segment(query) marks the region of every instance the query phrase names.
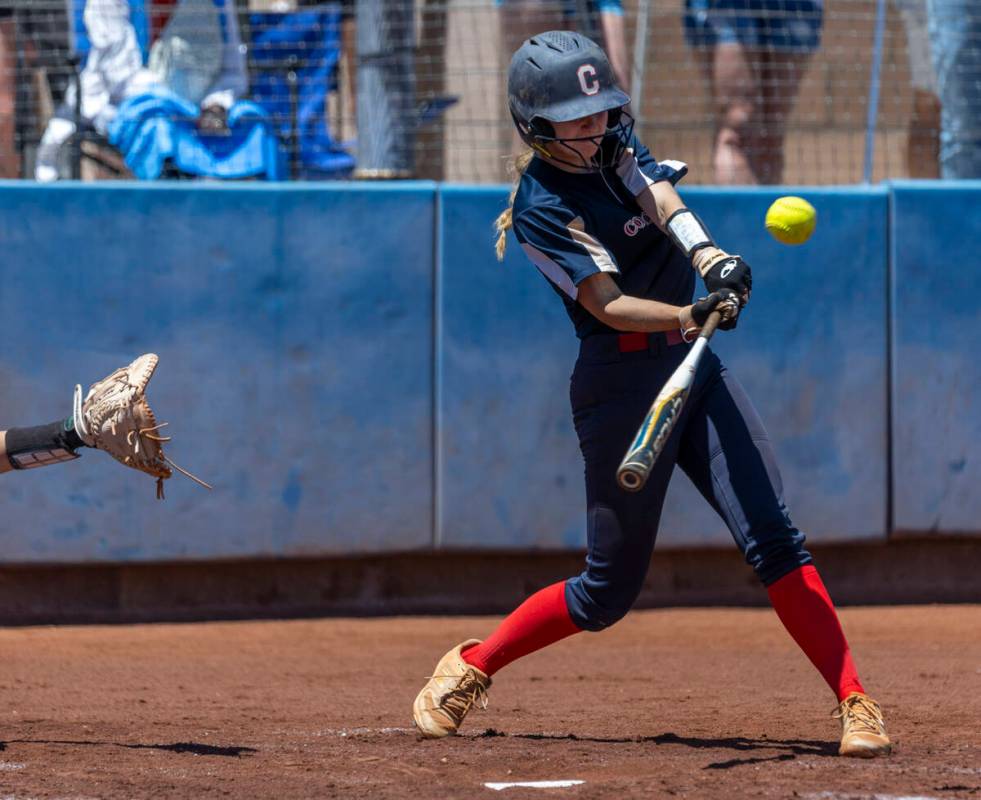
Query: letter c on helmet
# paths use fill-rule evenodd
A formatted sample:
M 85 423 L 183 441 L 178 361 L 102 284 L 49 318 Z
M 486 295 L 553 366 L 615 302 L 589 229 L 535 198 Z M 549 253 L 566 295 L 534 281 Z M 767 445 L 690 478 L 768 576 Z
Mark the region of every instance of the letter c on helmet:
M 595 68 L 592 64 L 584 64 L 578 68 L 577 73 L 581 89 L 583 93 L 590 96 L 598 93 L 600 86 L 597 76 L 597 72 Z

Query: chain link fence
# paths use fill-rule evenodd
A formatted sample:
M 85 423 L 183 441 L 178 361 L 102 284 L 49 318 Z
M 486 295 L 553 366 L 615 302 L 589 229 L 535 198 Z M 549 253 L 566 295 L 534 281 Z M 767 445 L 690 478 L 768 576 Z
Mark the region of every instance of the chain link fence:
M 689 182 L 836 184 L 905 177 L 981 177 L 981 3 L 976 0 L 446 0 L 357 0 L 317 4 L 280 0 L 0 0 L 0 175 L 26 179 L 191 178 L 419 178 L 480 183 L 507 181 L 509 159 L 521 149 L 505 106 L 504 77 L 511 52 L 529 35 L 552 28 L 576 28 L 604 44 L 631 100 L 638 133 L 658 158 L 677 158 L 691 165 Z

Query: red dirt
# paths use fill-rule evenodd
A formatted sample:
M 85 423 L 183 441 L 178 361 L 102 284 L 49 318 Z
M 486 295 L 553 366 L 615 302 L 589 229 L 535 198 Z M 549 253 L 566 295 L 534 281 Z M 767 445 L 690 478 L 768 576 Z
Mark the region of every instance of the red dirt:
M 471 713 L 459 738 L 421 742 L 409 728 L 411 701 L 440 654 L 465 637 L 486 635 L 495 618 L 415 618 L 0 629 L 0 682 L 5 700 L 0 727 L 0 798 L 249 797 L 491 798 L 578 797 L 736 797 L 867 798 L 877 795 L 981 799 L 981 605 L 845 609 L 841 614 L 867 688 L 882 704 L 897 747 L 894 756 L 869 762 L 836 757 L 837 723 L 829 717 L 835 700 L 768 610 L 672 610 L 637 612 L 606 633 L 579 635 L 512 665 L 497 676 L 487 712 Z M 587 783 L 570 789 L 509 789 L 498 795 L 482 782 L 576 778 Z

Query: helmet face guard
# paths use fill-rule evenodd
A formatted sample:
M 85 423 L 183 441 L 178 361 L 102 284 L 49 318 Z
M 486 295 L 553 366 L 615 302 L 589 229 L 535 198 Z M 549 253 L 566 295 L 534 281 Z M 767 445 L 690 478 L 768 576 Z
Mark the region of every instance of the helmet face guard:
M 554 135 L 554 127 L 547 121 L 533 127 L 528 138 L 522 137 L 530 146 L 550 159 L 583 171 L 596 171 L 617 165 L 631 139 L 635 122 L 631 116 L 620 107 L 609 112 L 606 130 L 601 134 L 586 137 L 560 138 Z M 590 141 L 597 146 L 593 156 L 587 161 L 570 143 Z M 559 148 L 546 149 L 547 144 L 559 145 Z M 536 132 L 533 128 L 538 128 L 540 132 Z
M 508 74 L 508 96 L 509 108 L 520 136 L 532 148 L 551 159 L 584 171 L 595 171 L 616 163 L 632 136 L 633 119 L 622 110 L 631 100 L 616 84 L 611 67 L 605 53 L 596 43 L 578 33 L 566 31 L 550 31 L 528 39 L 513 56 Z M 571 121 L 603 112 L 609 112 L 606 132 L 598 136 L 560 139 L 556 137 L 553 123 Z M 587 161 L 568 143 L 591 140 L 598 146 L 595 155 Z

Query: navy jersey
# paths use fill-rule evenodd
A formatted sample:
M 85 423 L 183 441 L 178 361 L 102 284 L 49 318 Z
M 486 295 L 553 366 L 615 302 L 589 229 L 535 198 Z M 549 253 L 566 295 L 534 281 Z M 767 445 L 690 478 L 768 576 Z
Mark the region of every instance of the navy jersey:
M 520 181 L 513 208 L 513 229 L 517 239 L 533 264 L 541 271 L 564 300 L 578 337 L 614 331 L 577 303 L 578 285 L 586 278 L 601 271 L 609 274 L 625 295 L 657 300 L 679 306 L 690 304 L 694 288 L 694 271 L 687 259 L 666 235 L 645 215 L 634 198 L 645 186 L 668 179 L 673 185 L 687 173 L 687 167 L 679 162 L 656 162 L 645 147 L 634 136 L 628 151 L 618 166 L 591 173 L 572 173 L 561 170 L 543 158 L 534 157 Z

